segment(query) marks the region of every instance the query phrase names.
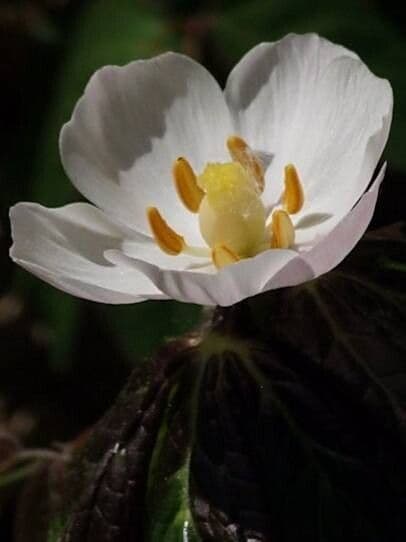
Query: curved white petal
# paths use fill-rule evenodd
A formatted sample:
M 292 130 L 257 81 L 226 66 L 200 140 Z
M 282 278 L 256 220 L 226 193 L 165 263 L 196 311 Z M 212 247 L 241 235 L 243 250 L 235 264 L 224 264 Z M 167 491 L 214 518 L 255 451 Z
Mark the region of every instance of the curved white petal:
M 335 227 L 332 231 L 318 242 L 311 250 L 299 254 L 278 271 L 270 276 L 269 280 L 262 286 L 262 292 L 279 288 L 293 286 L 307 281 L 326 273 L 336 267 L 354 248 L 365 232 L 372 218 L 376 205 L 379 189 L 386 171 L 386 164 L 384 164 L 370 188 L 360 199 L 354 207 Z
M 167 269 L 194 269 L 204 267 L 211 265 L 210 251 L 207 247 L 208 258 L 192 256 L 184 253 L 175 256 L 164 253 L 153 240 L 148 242 L 141 242 L 138 240 L 125 240 L 122 245 L 121 249 L 123 253 L 131 258 L 143 260 Z
M 226 267 L 217 272 L 213 268 L 200 272 L 180 270 L 165 269 L 146 261 L 132 259 L 122 253 L 115 251 L 115 262 L 130 266 L 145 273 L 158 288 L 171 298 L 181 301 L 199 304 L 229 306 L 263 291 L 264 287 L 272 276 L 276 275 L 292 261 L 297 261 L 297 266 L 294 271 L 289 266 L 289 279 L 295 283 L 306 281 L 313 277 L 311 268 L 304 262 L 299 259 L 296 252 L 289 250 L 272 250 L 261 253 L 254 258 L 246 259 Z
M 102 211 L 86 203 L 71 204 L 57 209 L 49 209 L 33 203 L 19 203 L 10 210 L 13 243 L 9 254 L 15 262 L 47 282 L 69 293 L 83 298 L 106 303 L 129 303 L 141 301 L 147 298 L 167 298 L 142 273 L 111 264 L 104 257 L 105 250 L 121 247 L 122 241 L 122 231 L 109 221 Z
M 301 258 L 312 267 L 315 276 L 319 276 L 329 271 L 338 265 L 348 254 L 355 246 L 365 232 L 372 218 L 375 208 L 380 185 L 384 177 L 386 168 L 386 163 L 381 169 L 370 189 L 364 194 L 352 210 L 337 224 L 333 230 L 309 251 L 301 254 Z
M 275 154 L 267 174 L 267 184 L 264 196 L 267 203 L 275 203 L 280 196 L 283 184 L 283 168 L 288 163 L 295 163 L 304 185 L 305 203 L 302 211 L 295 218 L 296 222 L 309 215 L 328 214 L 332 217 L 324 223 L 322 230 L 325 234 L 350 210 L 368 186 L 387 139 L 391 120 L 393 99 L 389 82 L 375 77 L 355 54 L 314 34 L 302 35 L 290 35 L 273 44 L 261 44 L 249 52 L 233 70 L 227 83 L 226 98 L 234 117 L 237 131 L 254 147 Z
M 231 132 L 231 119 L 221 90 L 214 78 L 200 65 L 187 57 L 173 53 L 168 53 L 149 60 L 133 62 L 124 67 L 107 66 L 94 74 L 75 109 L 71 120 L 62 129 L 60 143 L 63 164 L 73 183 L 83 195 L 122 223 L 146 234 L 150 233 L 145 214 L 146 206 L 157 206 L 171 225 L 191 243 L 198 243 L 201 238 L 197 222 L 180 203 L 173 185 L 171 170 L 174 160 L 180 156 L 186 157 L 197 171 L 201 171 L 207 161 L 223 161 L 226 157 L 225 140 Z

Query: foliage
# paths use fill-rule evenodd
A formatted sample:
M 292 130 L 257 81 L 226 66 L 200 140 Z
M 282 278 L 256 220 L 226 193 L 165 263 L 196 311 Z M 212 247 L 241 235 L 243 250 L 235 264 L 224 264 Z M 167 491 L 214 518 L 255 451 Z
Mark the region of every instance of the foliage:
M 404 273 L 392 263 L 405 264 L 405 232 L 396 225 L 367 235 L 350 257 L 334 271 L 308 285 L 276 291 L 215 312 L 210 327 L 169 344 L 148 369 L 138 370 L 115 406 L 96 429 L 78 470 L 71 516 L 61 540 L 74 542 L 83 540 L 120 541 L 140 538 L 149 542 L 184 539 L 203 542 L 297 541 L 304 532 L 312 541 L 402 541 L 406 534 L 404 511 L 406 492 L 404 461 L 406 446 L 406 383 L 405 346 L 402 339 L 406 317 Z

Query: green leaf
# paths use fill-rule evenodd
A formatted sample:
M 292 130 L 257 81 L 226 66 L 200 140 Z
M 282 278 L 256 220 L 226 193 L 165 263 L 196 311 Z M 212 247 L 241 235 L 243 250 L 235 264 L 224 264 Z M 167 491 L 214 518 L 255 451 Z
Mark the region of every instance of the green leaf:
M 191 542 L 199 542 L 199 538 L 195 529 L 191 511 L 191 500 L 189 491 L 190 481 L 190 459 L 194 436 L 200 390 L 201 378 L 204 365 L 201 359 L 191 360 L 179 378 L 168 400 L 167 412 L 163 420 L 151 463 L 146 499 L 147 505 L 147 529 L 145 538 L 146 542 L 158 542 L 164 540 L 170 542 L 176 542 L 180 540 L 187 540 Z
M 406 285 L 403 272 L 406 262 L 406 242 L 404 225 L 397 224 L 368 233 L 342 264 L 330 273 L 300 287 L 280 291 L 271 296 L 254 301 L 259 325 L 266 327 L 267 334 L 271 337 L 277 336 L 279 342 L 288 344 L 338 374 L 345 375 L 350 368 L 353 376 L 355 371 L 369 375 L 378 388 L 396 395 L 396 400 L 406 407 L 406 364 L 406 345 L 403 334 L 403 327 L 406 321 Z M 268 319 L 272 314 L 272 325 Z
M 100 422 L 96 428 L 80 462 L 72 472 L 71 487 L 65 508 L 71 514 L 62 541 L 79 542 L 85 537 L 88 541 L 103 542 L 135 540 L 140 539 L 146 529 L 145 504 L 145 496 L 148 484 L 148 473 L 160 429 L 161 422 L 165 414 L 175 377 L 182 368 L 186 360 L 182 355 L 178 358 L 177 353 L 185 348 L 190 349 L 186 341 L 172 344 L 158 356 L 154 362 L 137 368 L 129 382 L 112 408 Z
M 169 343 L 150 365 L 138 369 L 114 407 L 96 427 L 84 457 L 76 467 L 70 520 L 61 541 L 120 542 L 139 539 L 147 542 L 187 540 L 206 542 L 296 542 L 304 535 L 314 542 L 362 542 L 403 541 L 406 536 L 404 509 L 406 501 L 406 427 L 406 344 L 403 336 L 406 322 L 404 275 L 393 262 L 403 267 L 406 262 L 405 230 L 399 225 L 369 233 L 339 268 L 310 283 L 249 299 L 233 307 L 217 309 L 210 324 L 199 332 Z

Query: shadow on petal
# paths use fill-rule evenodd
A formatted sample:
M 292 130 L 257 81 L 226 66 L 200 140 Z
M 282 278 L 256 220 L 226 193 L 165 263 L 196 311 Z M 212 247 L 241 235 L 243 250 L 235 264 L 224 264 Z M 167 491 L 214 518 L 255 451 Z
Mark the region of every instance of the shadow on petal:
M 330 219 L 334 215 L 327 213 L 312 213 L 302 217 L 296 224 L 295 227 L 298 229 L 306 229 L 320 224 Z

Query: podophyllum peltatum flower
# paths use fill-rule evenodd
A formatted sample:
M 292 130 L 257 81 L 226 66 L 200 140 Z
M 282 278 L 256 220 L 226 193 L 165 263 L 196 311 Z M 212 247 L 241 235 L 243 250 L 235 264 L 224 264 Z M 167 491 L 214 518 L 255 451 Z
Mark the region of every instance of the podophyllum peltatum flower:
M 344 258 L 362 236 L 372 216 L 384 170 L 370 183 L 388 136 L 392 112 L 392 91 L 388 82 L 373 75 L 356 54 L 315 35 L 289 35 L 278 42 L 261 44 L 248 52 L 230 74 L 224 93 L 210 74 L 199 64 L 181 54 L 167 53 L 150 60 L 133 62 L 123 67 L 106 67 L 94 73 L 70 120 L 61 130 L 60 145 L 63 164 L 75 187 L 95 205 L 76 203 L 52 210 L 33 203 L 20 203 L 11 209 L 13 244 L 10 255 L 16 262 L 44 280 L 72 294 L 92 300 L 109 303 L 128 303 L 151 299 L 173 299 L 202 304 L 230 305 L 261 292 L 305 282 L 332 269 Z

